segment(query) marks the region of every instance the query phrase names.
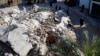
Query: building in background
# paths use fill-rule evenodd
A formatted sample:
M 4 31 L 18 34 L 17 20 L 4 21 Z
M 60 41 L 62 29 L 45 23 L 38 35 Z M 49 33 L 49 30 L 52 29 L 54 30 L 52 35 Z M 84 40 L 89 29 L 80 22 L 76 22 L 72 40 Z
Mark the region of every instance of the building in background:
M 100 18 L 100 0 L 80 0 L 79 4 L 80 8 L 83 4 L 85 8 L 89 10 L 88 11 L 91 16 Z
M 96 17 L 100 18 L 100 0 L 92 0 L 90 4 L 90 9 L 89 13 L 94 17 Z
M 7 0 L 0 0 L 0 7 L 4 7 L 7 6 Z

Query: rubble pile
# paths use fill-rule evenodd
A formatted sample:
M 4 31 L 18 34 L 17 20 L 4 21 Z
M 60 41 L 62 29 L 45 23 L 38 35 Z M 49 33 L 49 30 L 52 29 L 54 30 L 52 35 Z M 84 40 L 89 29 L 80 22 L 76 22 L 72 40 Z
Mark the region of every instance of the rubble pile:
M 36 5 L 30 10 L 26 10 L 24 7 L 24 10 L 20 10 L 14 9 L 11 11 L 10 11 L 7 13 L 0 12 L 0 41 L 4 42 L 2 43 L 7 43 L 8 41 L 9 45 L 8 43 L 7 45 L 12 48 L 15 53 L 17 53 L 16 55 L 22 56 L 33 55 L 33 56 L 38 55 L 46 55 L 46 53 L 48 50 L 47 44 L 51 44 L 56 41 L 57 41 L 62 38 L 63 39 L 67 39 L 65 38 L 71 39 L 74 43 L 76 40 L 76 36 L 73 30 L 71 30 L 71 29 L 68 25 L 69 23 L 67 22 L 71 22 L 69 17 L 68 17 L 66 13 L 65 13 L 60 10 L 60 13 L 59 11 L 55 12 L 55 13 L 50 10 L 51 9 L 43 8 L 38 8 L 40 7 Z M 13 53 L 8 53 L 8 56 L 13 55 Z M 30 55 L 29 52 L 32 52 Z M 3 55 L 5 56 L 5 54 Z M 31 51 L 32 50 L 34 51 Z

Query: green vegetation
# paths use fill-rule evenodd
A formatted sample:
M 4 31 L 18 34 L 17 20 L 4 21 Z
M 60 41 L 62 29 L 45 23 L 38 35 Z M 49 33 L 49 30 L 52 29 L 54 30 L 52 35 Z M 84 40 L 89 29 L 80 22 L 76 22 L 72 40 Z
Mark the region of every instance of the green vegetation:
M 88 33 L 86 32 L 84 32 L 86 38 L 86 42 L 85 40 L 82 45 L 83 45 L 83 51 L 85 56 L 100 56 L 100 38 L 96 36 L 94 36 L 91 43 L 90 44 Z
M 60 42 L 56 44 L 54 45 L 56 46 L 50 47 L 49 46 L 49 51 L 51 51 L 58 52 L 64 56 L 74 56 L 72 55 L 77 56 L 79 56 L 77 50 L 77 44 L 71 41 L 67 40 L 60 40 Z
M 67 39 L 68 40 L 61 40 L 52 47 L 49 47 L 49 51 L 52 51 L 56 53 L 56 52 L 60 52 L 59 53 L 63 55 L 61 56 L 81 56 L 82 54 L 83 53 L 83 55 L 84 56 L 100 56 L 100 38 L 96 36 L 95 35 L 90 43 L 90 40 L 87 32 L 84 32 L 86 40 L 84 42 L 83 40 L 82 47 L 78 47 L 77 43 L 75 43 Z M 82 51 L 82 53 L 79 51 L 77 51 L 79 48 L 82 49 L 83 52 Z

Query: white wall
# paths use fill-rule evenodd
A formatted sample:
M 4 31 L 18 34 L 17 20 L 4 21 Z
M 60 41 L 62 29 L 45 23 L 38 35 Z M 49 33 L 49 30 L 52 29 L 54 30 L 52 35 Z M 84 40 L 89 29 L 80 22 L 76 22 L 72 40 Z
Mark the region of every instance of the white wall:
M 85 8 L 89 9 L 89 6 L 90 0 L 80 0 L 79 6 L 81 7 L 83 4 L 85 7 Z

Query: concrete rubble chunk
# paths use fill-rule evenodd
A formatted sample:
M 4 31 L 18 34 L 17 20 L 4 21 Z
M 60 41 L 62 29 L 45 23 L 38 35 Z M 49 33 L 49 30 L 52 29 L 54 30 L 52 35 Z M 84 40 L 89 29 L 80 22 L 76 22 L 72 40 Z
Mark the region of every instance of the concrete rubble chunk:
M 14 30 L 10 32 L 9 31 L 8 40 L 10 42 L 11 46 L 14 50 L 14 51 L 20 55 L 21 56 L 27 56 L 27 54 L 30 50 L 31 48 L 32 50 L 32 45 L 33 44 L 29 43 L 29 40 L 28 35 L 24 34 L 27 30 L 23 28 L 18 28 Z
M 13 56 L 13 54 L 9 53 L 5 53 L 5 56 Z
M 7 24 L 4 24 L 0 26 L 0 41 L 5 42 L 7 42 L 7 39 L 8 33 L 5 33 L 8 31 L 8 27 Z
M 44 19 L 48 19 L 48 17 L 53 13 L 46 11 L 42 11 L 44 12 L 40 12 L 38 13 L 42 15 L 40 16 Z
M 27 28 L 32 29 L 30 30 L 35 30 L 41 27 L 39 26 L 42 24 L 38 23 L 40 22 L 34 19 L 29 19 L 27 22 L 26 20 L 22 22 L 23 24 L 27 26 Z
M 68 16 L 67 15 L 64 11 L 63 13 L 63 10 L 60 10 L 54 13 L 60 17 L 64 16 Z
M 20 13 L 20 10 L 16 9 L 13 9 L 12 12 L 15 13 Z
M 5 15 L 4 19 L 3 17 L 4 21 L 4 22 L 9 23 L 11 19 L 12 18 L 8 15 Z
M 41 44 L 40 47 L 40 55 L 46 55 L 46 54 L 48 50 L 47 46 L 45 45 L 47 44 Z
M 34 10 L 36 13 L 39 9 L 39 6 L 35 4 L 34 6 Z
M 6 30 L 7 32 L 8 26 L 5 24 L 4 24 L 0 26 L 0 35 L 1 37 L 4 33 L 5 35 Z
M 12 25 L 8 26 L 7 24 L 2 24 L 4 25 L 0 26 L 0 40 L 4 42 L 7 42 L 7 39 L 8 37 L 7 38 L 9 31 L 15 30 L 14 29 L 18 27 L 16 25 Z
M 72 21 L 70 19 L 69 16 L 65 17 L 64 17 L 64 15 L 61 19 L 61 22 L 67 25 L 69 24 L 67 23 Z
M 6 33 L 1 36 L 3 37 L 0 37 L 0 41 L 4 42 L 5 44 L 8 40 L 8 34 L 10 33 Z

